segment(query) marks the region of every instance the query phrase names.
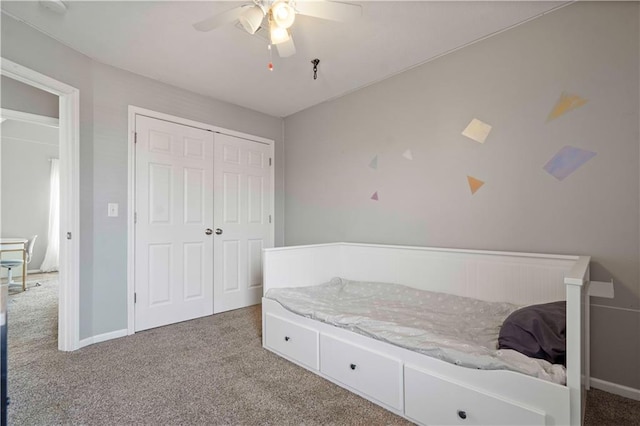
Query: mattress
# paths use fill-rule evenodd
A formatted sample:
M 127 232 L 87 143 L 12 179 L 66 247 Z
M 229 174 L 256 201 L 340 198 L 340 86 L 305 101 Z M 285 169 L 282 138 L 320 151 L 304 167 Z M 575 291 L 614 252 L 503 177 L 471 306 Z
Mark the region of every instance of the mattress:
M 317 320 L 464 367 L 489 370 L 505 369 L 522 373 L 560 384 L 566 384 L 565 367 L 543 360 L 528 357 L 514 350 L 497 349 L 498 336 L 502 323 L 509 314 L 521 307 L 513 304 L 483 301 L 471 298 L 421 290 L 397 284 L 353 281 L 335 277 L 329 282 L 314 286 L 290 288 L 272 288 L 264 296 L 276 301 L 293 313 Z

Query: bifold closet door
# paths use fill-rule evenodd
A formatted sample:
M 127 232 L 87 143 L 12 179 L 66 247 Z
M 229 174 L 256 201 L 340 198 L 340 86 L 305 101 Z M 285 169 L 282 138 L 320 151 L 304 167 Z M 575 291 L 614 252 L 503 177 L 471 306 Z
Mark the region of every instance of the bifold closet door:
M 214 266 L 214 313 L 222 312 L 260 303 L 262 295 L 262 249 L 273 247 L 272 200 L 273 193 L 272 162 L 272 149 L 270 145 L 237 137 L 221 134 L 215 134 L 214 169 L 214 215 L 215 219 Z
M 136 119 L 136 178 L 135 263 L 135 330 L 138 331 L 213 314 L 213 199 L 214 133 L 208 131 L 161 120 L 138 115 Z

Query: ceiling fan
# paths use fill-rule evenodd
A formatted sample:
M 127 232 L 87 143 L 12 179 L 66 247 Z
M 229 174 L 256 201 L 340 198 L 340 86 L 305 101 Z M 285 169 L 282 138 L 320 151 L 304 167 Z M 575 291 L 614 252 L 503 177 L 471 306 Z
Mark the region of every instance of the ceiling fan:
M 345 22 L 360 17 L 362 12 L 360 5 L 323 0 L 254 0 L 250 3 L 245 4 L 210 17 L 193 25 L 196 30 L 206 32 L 237 20 L 244 30 L 253 35 L 260 30 L 268 30 L 270 44 L 275 45 L 280 57 L 288 57 L 296 53 L 291 33 L 291 28 L 297 15 L 304 15 L 334 21 Z

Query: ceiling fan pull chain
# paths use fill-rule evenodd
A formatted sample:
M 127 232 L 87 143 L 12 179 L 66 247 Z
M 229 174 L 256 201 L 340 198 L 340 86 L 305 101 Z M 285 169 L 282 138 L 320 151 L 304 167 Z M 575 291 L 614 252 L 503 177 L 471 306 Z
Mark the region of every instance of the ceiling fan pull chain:
M 313 70 L 314 74 L 313 77 L 315 81 L 317 78 L 317 68 L 320 61 L 321 60 L 317 59 L 318 58 L 314 59 L 310 62 L 313 64 Z
M 272 45 L 270 44 L 268 44 L 269 57 L 269 61 L 267 67 L 269 71 L 273 71 L 272 53 Z

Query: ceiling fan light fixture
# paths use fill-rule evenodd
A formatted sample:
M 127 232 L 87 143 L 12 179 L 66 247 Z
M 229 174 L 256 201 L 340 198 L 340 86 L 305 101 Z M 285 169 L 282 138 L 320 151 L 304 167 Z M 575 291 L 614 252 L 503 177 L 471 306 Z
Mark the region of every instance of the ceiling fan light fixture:
M 44 7 L 56 13 L 61 15 L 65 14 L 67 10 L 67 6 L 65 2 L 61 0 L 40 0 L 40 4 Z
M 287 1 L 279 0 L 274 3 L 271 9 L 273 19 L 278 26 L 285 29 L 289 28 L 293 25 L 295 18 L 295 11 Z
M 272 23 L 270 26 L 270 32 L 271 44 L 276 45 L 288 41 L 290 37 L 289 31 L 285 28 L 280 27 Z
M 239 16 L 238 20 L 245 30 L 250 34 L 254 34 L 259 29 L 264 18 L 265 14 L 264 10 L 260 6 L 256 5 L 249 8 Z

